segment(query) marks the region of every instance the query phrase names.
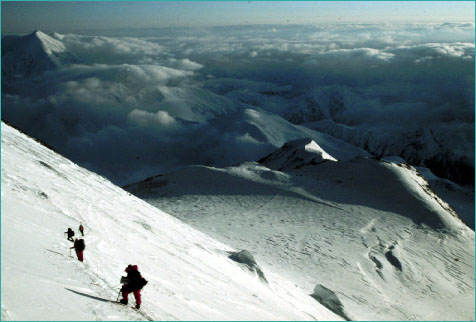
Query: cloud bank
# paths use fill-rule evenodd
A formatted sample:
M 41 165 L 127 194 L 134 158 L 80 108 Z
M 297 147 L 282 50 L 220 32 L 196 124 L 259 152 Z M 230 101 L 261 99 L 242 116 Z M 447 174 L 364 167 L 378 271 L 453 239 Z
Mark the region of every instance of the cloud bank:
M 61 153 L 120 184 L 128 183 L 190 164 L 225 165 L 263 156 L 275 147 L 256 133 L 225 127 L 227 117 L 243 109 L 265 111 L 279 115 L 293 123 L 301 124 L 325 120 L 358 130 L 375 131 L 396 137 L 411 135 L 422 128 L 432 129 L 441 145 L 432 154 L 444 153 L 467 158 L 474 168 L 474 24 L 445 23 L 441 24 L 367 25 L 356 24 L 311 26 L 243 26 L 194 29 L 121 31 L 117 36 L 60 34 L 50 35 L 65 46 L 66 51 L 77 57 L 77 61 L 33 78 L 12 77 L 2 82 L 2 117 L 53 146 Z

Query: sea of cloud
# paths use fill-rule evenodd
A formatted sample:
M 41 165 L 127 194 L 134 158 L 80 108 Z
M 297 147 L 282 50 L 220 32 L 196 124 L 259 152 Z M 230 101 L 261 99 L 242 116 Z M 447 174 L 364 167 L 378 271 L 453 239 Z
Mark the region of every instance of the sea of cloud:
M 229 117 L 244 108 L 275 113 L 295 123 L 301 123 L 329 119 L 342 125 L 385 132 L 398 137 L 423 127 L 435 128 L 435 133 L 444 133 L 442 152 L 467 155 L 474 168 L 474 23 L 447 23 L 443 24 L 370 24 L 237 26 L 187 29 L 121 30 L 85 35 L 55 33 L 50 35 L 64 44 L 67 51 L 78 58 L 76 64 L 62 66 L 31 79 L 17 78 L 2 81 L 2 117 L 34 136 L 43 140 L 68 157 L 120 184 L 125 184 L 191 164 L 225 165 L 248 159 L 253 160 L 272 150 L 272 144 L 234 127 Z M 299 115 L 310 115 L 309 109 L 322 111 L 300 119 Z

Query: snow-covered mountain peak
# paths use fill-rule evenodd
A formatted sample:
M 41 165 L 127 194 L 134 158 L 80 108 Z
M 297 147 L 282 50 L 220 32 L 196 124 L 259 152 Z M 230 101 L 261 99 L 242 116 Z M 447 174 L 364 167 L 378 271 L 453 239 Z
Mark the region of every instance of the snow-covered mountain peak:
M 40 41 L 41 45 L 47 54 L 50 55 L 58 54 L 66 51 L 64 44 L 57 40 L 40 31 L 36 31 L 31 34 L 32 37 L 34 37 Z
M 337 161 L 337 160 L 321 148 L 316 142 L 309 138 L 302 139 L 299 139 L 287 142 L 281 148 L 258 161 L 271 169 L 282 171 L 301 168 L 306 165 L 317 164 L 327 161 Z
M 305 139 L 300 139 L 288 142 L 283 147 L 294 148 L 298 149 L 303 147 L 305 151 L 320 154 L 325 159 L 336 161 L 336 159 L 331 156 L 320 147 L 316 142 L 311 139 L 307 138 L 303 138 Z
M 8 78 L 16 78 L 20 76 L 25 76 L 30 77 L 39 75 L 46 71 L 60 68 L 79 61 L 74 55 L 68 52 L 62 42 L 40 31 L 35 31 L 29 35 L 18 37 L 10 37 L 4 42 L 2 38 L 2 70 L 2 75 Z

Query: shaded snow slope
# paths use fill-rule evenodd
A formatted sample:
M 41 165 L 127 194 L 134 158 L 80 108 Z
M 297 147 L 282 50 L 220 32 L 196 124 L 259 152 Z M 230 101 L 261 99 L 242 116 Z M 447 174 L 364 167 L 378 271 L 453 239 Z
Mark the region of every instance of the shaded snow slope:
M 28 77 L 36 76 L 46 71 L 55 69 L 76 62 L 77 58 L 66 50 L 64 44 L 40 31 L 36 31 L 28 35 L 19 37 L 10 36 L 5 40 L 2 39 L 2 61 L 2 76 L 7 78 L 23 76 Z
M 257 261 L 274 269 L 290 279 L 311 295 L 319 284 L 342 303 L 342 312 L 351 319 L 364 320 L 474 320 L 474 233 L 458 219 L 453 210 L 429 189 L 426 182 L 413 168 L 367 158 L 359 158 L 345 162 L 329 162 L 306 166 L 287 172 L 275 171 L 257 163 L 245 163 L 240 166 L 221 169 L 199 166 L 157 177 L 126 187 L 132 193 L 218 239 L 236 247 L 250 250 Z
M 129 194 L 103 178 L 80 167 L 43 146 L 2 122 L 1 133 L 2 182 L 1 187 L 1 236 L 2 320 L 252 320 L 333 320 L 340 319 L 293 284 L 275 274 L 265 265 L 259 265 L 267 279 L 266 284 L 254 273 L 227 257 L 232 249 Z M 140 312 L 111 302 L 117 299 L 120 278 L 127 264 L 137 264 L 149 284 L 142 290 L 143 302 Z M 71 245 L 63 233 L 69 227 L 77 229 L 80 221 L 85 225 L 85 262 L 81 263 L 71 256 L 68 249 Z

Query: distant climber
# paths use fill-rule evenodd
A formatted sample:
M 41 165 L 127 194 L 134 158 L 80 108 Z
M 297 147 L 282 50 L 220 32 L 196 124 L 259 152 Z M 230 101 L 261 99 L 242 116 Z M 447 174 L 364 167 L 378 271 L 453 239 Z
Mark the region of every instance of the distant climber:
M 74 246 L 70 248 L 70 249 L 74 248 L 76 252 L 78 260 L 82 262 L 83 262 L 83 252 L 85 248 L 85 246 L 84 239 L 80 239 L 76 238 L 74 242 Z
M 75 233 L 74 232 L 71 228 L 67 228 L 69 229 L 64 233 L 67 234 L 67 239 L 73 242 L 74 242 L 73 237 Z
M 127 273 L 127 277 L 121 277 L 121 283 L 124 283 L 121 289 L 122 294 L 122 298 L 119 302 L 126 305 L 128 304 L 128 295 L 132 292 L 134 295 L 136 303 L 136 308 L 139 309 L 141 304 L 141 295 L 140 290 L 149 282 L 143 278 L 138 270 L 138 266 L 129 264 L 125 270 Z
M 82 224 L 83 223 L 80 223 L 79 230 L 82 236 L 84 236 L 84 228 Z

